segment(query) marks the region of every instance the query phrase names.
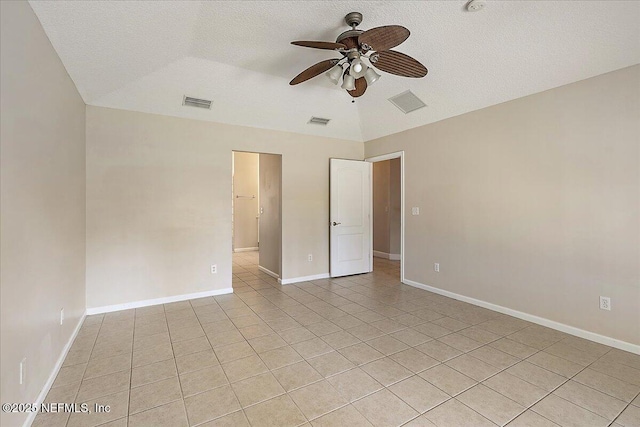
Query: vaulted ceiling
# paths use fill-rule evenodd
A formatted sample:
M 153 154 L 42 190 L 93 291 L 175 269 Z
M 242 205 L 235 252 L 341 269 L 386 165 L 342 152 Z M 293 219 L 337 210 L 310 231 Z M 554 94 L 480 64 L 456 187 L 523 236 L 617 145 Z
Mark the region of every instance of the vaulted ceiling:
M 369 140 L 640 63 L 640 1 L 488 1 L 484 11 L 465 12 L 465 1 L 153 1 L 30 1 L 31 4 L 86 104 L 361 141 Z M 333 40 L 345 29 L 344 14 L 357 10 L 365 16 L 360 29 L 392 24 L 404 25 L 411 31 L 411 37 L 396 49 L 414 57 L 427 66 L 430 74 L 419 80 L 386 74 L 353 104 L 349 95 L 322 75 L 294 87 L 287 83 L 298 73 L 316 62 L 340 56 L 334 52 L 291 46 L 290 40 Z M 386 99 L 409 89 L 429 106 L 405 115 Z M 210 111 L 181 106 L 184 95 L 214 100 Z M 312 115 L 332 119 L 326 127 L 306 123 Z

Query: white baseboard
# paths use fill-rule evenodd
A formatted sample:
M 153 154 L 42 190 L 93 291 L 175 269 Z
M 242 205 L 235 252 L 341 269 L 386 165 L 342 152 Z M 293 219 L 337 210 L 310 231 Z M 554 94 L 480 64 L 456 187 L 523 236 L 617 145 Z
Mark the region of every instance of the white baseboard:
M 325 273 L 321 274 L 308 276 L 305 276 L 293 278 L 285 279 L 278 279 L 278 282 L 282 285 L 292 284 L 296 283 L 309 281 L 316 280 L 325 279 L 330 277 L 329 273 Z
M 257 247 L 249 247 L 245 248 L 235 248 L 234 251 L 235 253 L 242 252 L 258 251 L 260 249 Z
M 261 271 L 277 279 L 279 279 L 280 276 L 276 273 L 275 273 L 268 269 L 264 267 L 259 265 L 258 268 Z
M 389 254 L 385 252 L 374 250 L 373 252 L 373 256 L 376 257 L 380 258 L 389 259 Z
M 69 351 L 82 325 L 87 314 L 86 315 L 86 310 L 78 322 L 73 332 L 65 346 L 62 350 L 58 359 L 47 381 L 38 396 L 34 404 L 39 407 L 46 397 L 50 390 L 58 374 Z M 37 412 L 29 412 L 28 416 L 23 425 L 23 427 L 29 427 L 35 419 Z
M 126 303 L 99 307 L 87 308 L 86 313 L 87 315 L 91 315 L 112 312 L 134 308 L 138 308 L 187 300 L 233 293 L 233 287 L 221 289 L 173 296 L 146 300 L 137 301 Z
M 438 294 L 475 305 L 531 322 L 563 332 L 615 348 L 633 353 L 640 354 L 640 345 L 634 344 L 602 335 L 558 322 L 491 303 L 462 295 L 424 284 L 406 279 L 402 283 Z
M 399 254 L 393 254 L 374 250 L 373 252 L 373 256 L 375 257 L 387 259 L 397 261 L 401 260 L 401 255 Z

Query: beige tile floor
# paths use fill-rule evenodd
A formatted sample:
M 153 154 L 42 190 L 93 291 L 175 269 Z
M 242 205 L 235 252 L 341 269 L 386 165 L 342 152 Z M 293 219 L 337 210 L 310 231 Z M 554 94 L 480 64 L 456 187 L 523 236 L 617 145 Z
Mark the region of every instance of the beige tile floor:
M 399 283 L 399 263 L 376 259 L 373 274 L 281 286 L 257 269 L 257 253 L 245 253 L 234 256 L 233 294 L 87 317 L 46 400 L 52 402 L 82 402 L 110 405 L 110 413 L 38 415 L 34 426 L 254 426 L 494 426 L 640 426 L 640 357 Z

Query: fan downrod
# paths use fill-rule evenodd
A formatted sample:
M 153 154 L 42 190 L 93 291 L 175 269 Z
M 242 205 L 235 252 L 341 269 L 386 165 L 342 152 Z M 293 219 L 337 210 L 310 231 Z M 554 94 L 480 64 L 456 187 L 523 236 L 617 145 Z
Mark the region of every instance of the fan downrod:
M 362 22 L 363 17 L 361 13 L 357 12 L 349 12 L 345 17 L 345 23 L 354 29 Z

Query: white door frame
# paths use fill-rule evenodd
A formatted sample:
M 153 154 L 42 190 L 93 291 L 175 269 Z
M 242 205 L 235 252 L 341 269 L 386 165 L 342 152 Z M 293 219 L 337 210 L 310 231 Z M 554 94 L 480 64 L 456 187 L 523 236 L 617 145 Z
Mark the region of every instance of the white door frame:
M 373 163 L 399 158 L 400 158 L 401 172 L 401 248 L 400 261 L 401 265 L 400 270 L 400 280 L 403 284 L 405 281 L 405 203 L 405 172 L 404 151 L 399 151 L 382 155 L 366 158 L 365 161 Z M 371 210 L 371 218 L 370 222 L 371 232 L 371 264 L 373 267 L 373 210 Z M 373 180 L 372 178 L 371 191 L 371 200 L 373 200 Z

